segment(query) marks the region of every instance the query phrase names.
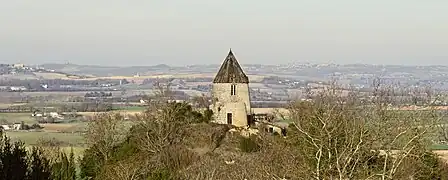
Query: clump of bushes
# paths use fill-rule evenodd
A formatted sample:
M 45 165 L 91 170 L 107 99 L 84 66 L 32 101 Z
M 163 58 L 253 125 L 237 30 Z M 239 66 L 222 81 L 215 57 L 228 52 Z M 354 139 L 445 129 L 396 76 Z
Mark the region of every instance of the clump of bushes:
M 43 147 L 59 147 L 64 145 L 64 142 L 53 137 L 54 138 L 42 138 L 38 139 L 37 143 L 36 144 Z
M 43 129 L 39 124 L 35 123 L 36 124 L 32 124 L 30 127 L 30 129 L 33 129 L 38 130 Z
M 37 119 L 38 123 L 42 124 L 53 123 L 57 123 L 56 119 L 52 117 L 41 117 L 43 118 L 39 118 L 38 121 Z
M 239 148 L 242 152 L 249 153 L 256 152 L 260 150 L 260 145 L 259 145 L 255 136 L 251 136 L 249 137 L 240 137 L 239 144 Z

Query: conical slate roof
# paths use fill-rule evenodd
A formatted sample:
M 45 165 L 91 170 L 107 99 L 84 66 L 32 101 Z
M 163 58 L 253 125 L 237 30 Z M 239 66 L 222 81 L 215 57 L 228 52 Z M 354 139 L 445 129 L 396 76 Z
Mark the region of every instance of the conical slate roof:
M 249 83 L 249 79 L 243 71 L 232 51 L 233 50 L 230 50 L 228 55 L 221 66 L 213 82 L 214 83 Z

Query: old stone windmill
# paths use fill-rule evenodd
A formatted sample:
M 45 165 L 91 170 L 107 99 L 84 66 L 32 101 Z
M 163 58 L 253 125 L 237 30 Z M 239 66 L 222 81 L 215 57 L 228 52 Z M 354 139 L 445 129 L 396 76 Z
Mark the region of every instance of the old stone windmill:
M 239 127 L 244 127 L 251 124 L 252 114 L 251 105 L 250 103 L 249 80 L 241 67 L 231 49 L 221 66 L 213 82 L 212 91 L 212 98 L 213 102 L 211 108 L 214 113 L 214 119 L 215 123 L 224 124 L 230 124 Z

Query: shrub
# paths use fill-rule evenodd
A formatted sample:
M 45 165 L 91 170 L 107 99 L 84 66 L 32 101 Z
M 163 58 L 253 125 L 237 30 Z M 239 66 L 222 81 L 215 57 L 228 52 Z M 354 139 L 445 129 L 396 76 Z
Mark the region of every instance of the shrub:
M 65 152 L 60 152 L 55 162 L 53 162 L 52 167 L 52 179 L 76 180 L 76 166 L 73 152 L 72 150 L 68 156 Z
M 63 145 L 64 143 L 64 142 L 53 137 L 54 138 L 42 138 L 38 139 L 37 143 L 36 144 L 40 146 L 47 147 L 58 147 Z
M 85 150 L 83 156 L 80 160 L 80 177 L 83 179 L 95 178 L 98 174 L 105 163 L 104 162 L 104 158 L 98 153 L 94 147 L 92 147 Z
M 214 129 L 210 138 L 211 142 L 211 148 L 213 152 L 215 149 L 220 147 L 223 141 L 226 136 L 226 135 L 230 128 L 229 126 L 223 125 L 224 126 L 219 126 Z
M 203 122 L 209 123 L 210 122 L 213 120 L 213 112 L 212 110 L 207 108 L 203 113 Z
M 195 161 L 197 157 L 197 155 L 193 152 L 181 146 L 173 146 L 165 149 L 165 151 L 162 151 L 160 155 L 160 162 L 162 163 L 163 169 L 170 170 L 174 172 L 185 167 L 186 167 Z
M 56 122 L 55 118 L 51 117 L 41 117 L 43 118 L 40 118 L 36 121 L 39 121 L 37 122 L 42 124 L 51 123 L 55 123 Z
M 117 146 L 113 148 L 113 152 L 111 156 L 112 157 L 111 160 L 113 161 L 117 161 L 124 160 L 130 157 L 139 152 L 138 145 L 134 142 L 129 139 L 121 143 Z
M 150 174 L 148 178 L 146 179 L 151 180 L 175 180 L 176 178 L 172 174 L 170 170 L 164 169 L 159 169 L 161 170 L 157 170 L 151 173 Z
M 36 123 L 32 125 L 31 124 L 30 129 L 35 129 L 38 130 L 43 128 L 38 124 Z
M 415 159 L 414 162 L 407 163 L 412 167 L 410 168 L 416 168 L 414 177 L 417 179 L 426 179 L 430 180 L 435 179 L 447 179 L 448 177 L 448 173 L 447 169 L 448 165 L 435 154 L 431 152 L 427 152 L 422 155 L 422 160 L 420 161 L 417 159 Z
M 253 136 L 249 136 L 251 137 L 241 137 L 239 141 L 239 147 L 242 152 L 250 153 L 259 151 L 260 150 L 260 146 L 256 140 L 257 139 Z

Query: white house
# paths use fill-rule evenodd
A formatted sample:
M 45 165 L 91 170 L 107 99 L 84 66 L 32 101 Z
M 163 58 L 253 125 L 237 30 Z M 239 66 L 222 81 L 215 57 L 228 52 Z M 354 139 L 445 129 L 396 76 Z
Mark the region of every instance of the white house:
M 1 125 L 1 128 L 4 130 L 9 130 L 12 128 L 8 125 Z

